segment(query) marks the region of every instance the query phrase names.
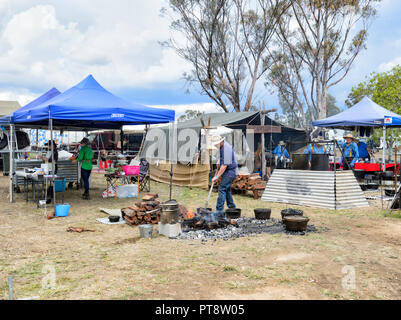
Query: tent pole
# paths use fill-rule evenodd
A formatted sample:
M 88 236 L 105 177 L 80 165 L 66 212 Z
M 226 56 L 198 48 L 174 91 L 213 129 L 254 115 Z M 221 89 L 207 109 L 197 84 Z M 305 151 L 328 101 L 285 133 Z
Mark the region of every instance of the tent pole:
M 13 147 L 14 141 L 13 139 L 14 135 L 14 125 L 12 124 L 10 124 L 10 144 L 9 148 L 10 156 L 10 164 L 9 169 L 10 183 L 9 187 L 10 195 L 10 203 L 13 203 L 13 191 L 14 191 L 13 187 L 14 167 L 14 151 Z
M 266 133 L 262 132 L 261 137 L 261 145 L 262 147 L 261 152 L 262 162 L 261 160 L 262 168 L 262 180 L 265 180 L 266 174 L 266 161 L 265 142 L 265 134 Z M 261 111 L 260 113 L 260 117 L 261 127 L 264 128 L 265 122 L 265 113 Z
M 387 171 L 386 170 L 385 166 L 386 162 L 385 160 L 386 152 L 386 128 L 387 127 L 383 126 L 383 161 L 382 159 L 383 165 L 383 172 Z
M 56 200 L 55 181 L 55 164 L 54 153 L 53 134 L 53 125 L 52 120 L 50 117 L 50 113 L 49 116 L 49 126 L 50 132 L 51 146 L 51 150 L 52 168 L 52 172 L 53 190 L 53 196 L 54 208 L 54 212 L 56 212 Z

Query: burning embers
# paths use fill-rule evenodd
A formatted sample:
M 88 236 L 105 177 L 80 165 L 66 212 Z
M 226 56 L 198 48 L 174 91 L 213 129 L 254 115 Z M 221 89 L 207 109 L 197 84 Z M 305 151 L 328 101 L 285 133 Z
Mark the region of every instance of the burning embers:
M 220 228 L 225 228 L 231 225 L 237 227 L 237 223 L 233 220 L 226 218 L 224 213 L 213 212 L 211 208 L 198 208 L 196 213 L 194 213 L 189 209 L 182 223 L 183 232 L 187 232 L 193 230 L 212 230 Z

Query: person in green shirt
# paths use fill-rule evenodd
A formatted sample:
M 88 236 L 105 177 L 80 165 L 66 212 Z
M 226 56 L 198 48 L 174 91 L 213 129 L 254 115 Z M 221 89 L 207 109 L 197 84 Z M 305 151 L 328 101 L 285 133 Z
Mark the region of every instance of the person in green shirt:
M 93 152 L 91 148 L 90 147 L 90 143 L 89 139 L 85 138 L 83 138 L 80 143 L 80 147 L 79 154 L 76 160 L 81 163 L 81 176 L 83 180 L 84 184 L 85 193 L 82 195 L 84 200 L 90 200 L 89 193 L 89 179 L 93 167 L 92 164 Z

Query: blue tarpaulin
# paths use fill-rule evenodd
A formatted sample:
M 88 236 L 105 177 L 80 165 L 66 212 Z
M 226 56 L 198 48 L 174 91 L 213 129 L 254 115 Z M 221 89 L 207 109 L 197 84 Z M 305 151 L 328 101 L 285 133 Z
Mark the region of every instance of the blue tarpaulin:
M 374 102 L 370 98 L 366 97 L 352 107 L 338 114 L 331 117 L 313 122 L 313 126 L 318 127 L 337 128 L 352 129 L 356 127 L 372 127 L 397 126 L 384 119 L 392 119 L 392 122 L 398 122 L 398 125 L 401 125 L 401 116 L 382 107 Z
M 50 89 L 50 90 L 31 102 L 19 109 L 13 113 L 6 116 L 0 118 L 0 123 L 8 124 L 14 121 L 14 115 L 16 112 L 21 113 L 26 112 L 32 108 L 33 108 L 44 103 L 49 100 L 58 95 L 61 93 L 58 89 L 54 88 Z
M 124 125 L 167 123 L 175 120 L 175 111 L 166 109 L 148 107 L 126 101 L 114 95 L 105 89 L 94 79 L 92 75 L 90 75 L 75 86 L 64 92 L 36 106 L 14 112 L 12 122 L 17 125 L 36 126 L 47 126 L 51 118 L 53 122 L 53 127 L 57 128 L 67 128 L 71 127 L 80 128 L 119 129 Z

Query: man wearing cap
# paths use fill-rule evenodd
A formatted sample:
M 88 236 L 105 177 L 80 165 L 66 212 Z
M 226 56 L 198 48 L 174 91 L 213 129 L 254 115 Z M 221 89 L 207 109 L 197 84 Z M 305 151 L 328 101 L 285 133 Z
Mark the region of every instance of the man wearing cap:
M 350 167 L 353 168 L 358 160 L 359 158 L 359 153 L 357 144 L 353 141 L 355 140 L 352 134 L 348 134 L 343 137 L 347 141 L 343 144 L 342 148 L 342 152 L 344 157 L 346 157 L 349 163 Z M 342 159 L 343 166 L 344 168 L 344 159 Z M 350 168 L 346 168 L 349 169 L 351 169 Z
M 81 163 L 81 176 L 83 180 L 84 184 L 85 193 L 82 195 L 85 200 L 90 200 L 89 193 L 89 180 L 93 166 L 92 165 L 93 152 L 89 145 L 90 145 L 90 143 L 89 139 L 85 138 L 83 138 L 80 143 L 80 147 L 79 154 L 77 158 L 77 161 Z
M 328 154 L 328 153 L 324 145 L 319 142 L 322 142 L 324 140 L 320 137 L 312 140 L 312 143 L 308 145 L 308 147 L 304 150 L 304 154 L 308 154 L 309 156 L 308 155 L 309 168 L 311 168 L 312 156 L 312 154 Z
M 282 141 L 280 141 L 278 146 L 274 149 L 273 153 L 275 157 L 276 167 L 277 169 L 281 169 L 285 168 L 285 164 L 284 157 L 289 160 L 290 156 L 285 146 L 286 144 Z
M 224 141 L 225 139 L 219 136 L 213 136 L 212 139 L 212 149 L 216 149 L 220 150 L 220 156 L 219 169 L 217 174 L 212 181 L 215 182 L 222 176 L 222 179 L 218 189 L 218 197 L 216 207 L 216 211 L 220 213 L 224 212 L 224 205 L 226 201 L 228 208 L 236 208 L 232 197 L 231 190 L 231 186 L 234 180 L 238 174 L 238 166 L 233 148 L 229 143 Z

